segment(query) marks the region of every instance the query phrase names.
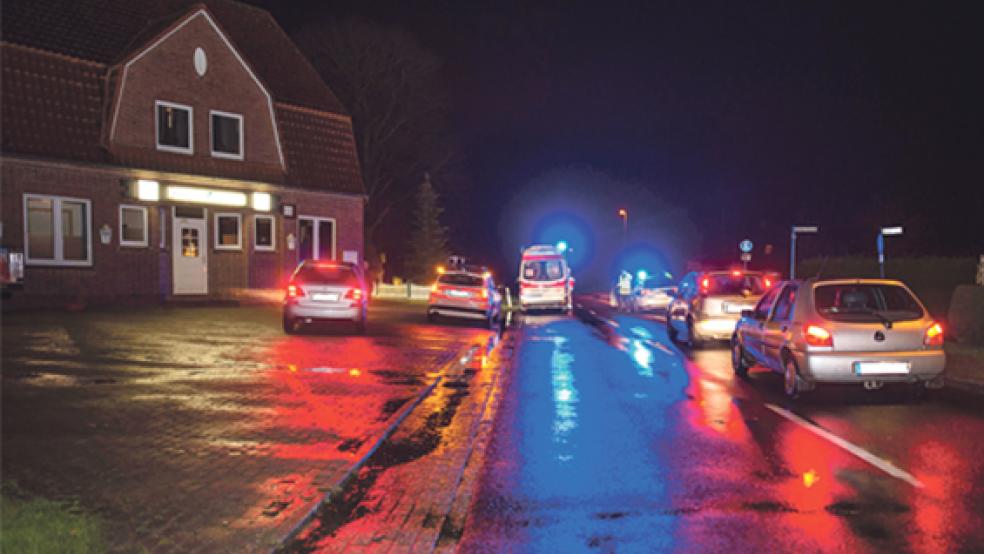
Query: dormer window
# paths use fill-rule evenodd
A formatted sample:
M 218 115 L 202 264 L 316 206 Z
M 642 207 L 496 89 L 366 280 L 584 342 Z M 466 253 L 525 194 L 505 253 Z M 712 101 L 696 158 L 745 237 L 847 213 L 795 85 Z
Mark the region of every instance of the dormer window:
M 210 114 L 211 128 L 211 152 L 213 157 L 243 160 L 243 115 L 212 110 Z
M 192 107 L 164 101 L 156 101 L 156 144 L 157 150 L 187 154 L 193 154 L 192 121 Z

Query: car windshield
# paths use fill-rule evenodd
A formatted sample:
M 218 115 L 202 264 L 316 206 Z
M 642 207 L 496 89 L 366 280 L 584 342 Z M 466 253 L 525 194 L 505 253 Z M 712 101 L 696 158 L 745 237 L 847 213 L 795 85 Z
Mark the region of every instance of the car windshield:
M 524 280 L 537 281 L 549 281 L 561 279 L 563 276 L 563 267 L 560 260 L 528 260 L 523 263 L 523 270 L 522 275 Z
M 886 320 L 895 321 L 913 320 L 923 317 L 924 312 L 918 302 L 906 288 L 897 285 L 849 283 L 851 284 L 842 284 L 818 285 L 814 291 L 814 301 L 816 309 L 821 316 L 827 319 L 840 321 L 879 322 Z
M 482 285 L 483 278 L 473 275 L 461 273 L 447 273 L 440 276 L 438 280 L 439 283 L 444 284 L 459 286 L 477 287 Z
M 756 274 L 736 273 L 713 273 L 704 275 L 701 281 L 701 287 L 710 295 L 760 295 L 764 293 L 766 289 L 762 277 Z M 707 286 L 704 286 L 704 279 L 707 279 Z
M 322 283 L 353 284 L 358 282 L 357 276 L 351 267 L 347 266 L 331 265 L 323 265 L 304 263 L 296 274 L 295 279 L 302 282 L 313 283 Z

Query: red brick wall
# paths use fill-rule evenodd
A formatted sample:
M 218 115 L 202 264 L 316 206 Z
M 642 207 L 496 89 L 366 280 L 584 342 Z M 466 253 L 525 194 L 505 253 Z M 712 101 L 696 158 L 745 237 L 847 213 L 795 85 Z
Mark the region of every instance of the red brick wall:
M 147 151 L 155 151 L 155 100 L 167 101 L 188 105 L 193 108 L 193 157 L 211 161 L 210 109 L 243 114 L 245 162 L 280 166 L 280 162 L 268 98 L 208 21 L 204 15 L 198 15 L 130 65 L 122 82 L 111 148 L 122 150 L 132 147 Z M 203 48 L 207 58 L 207 70 L 204 76 L 198 76 L 193 63 L 193 55 L 197 47 Z M 186 167 L 187 154 L 160 152 L 158 156 L 165 159 L 170 158 Z M 217 162 L 232 166 L 244 162 L 222 160 Z
M 122 197 L 120 181 L 130 177 L 126 170 L 96 169 L 23 161 L 4 157 L 0 166 L 3 185 L 0 212 L 3 224 L 2 245 L 23 252 L 23 193 L 59 195 L 91 200 L 92 267 L 26 267 L 24 288 L 4 303 L 10 307 L 33 306 L 63 306 L 67 304 L 123 304 L 153 302 L 171 294 L 171 203 L 142 202 Z M 275 251 L 254 251 L 254 211 L 209 206 L 207 214 L 207 238 L 210 296 L 223 298 L 234 288 L 270 288 L 282 286 L 297 262 L 297 250 L 287 249 L 287 233 L 297 234 L 297 219 L 282 218 L 278 205 L 271 213 L 275 218 Z M 363 219 L 364 201 L 363 197 L 288 189 L 274 192 L 281 203 L 295 203 L 298 214 L 335 219 L 336 257 L 341 260 L 343 250 L 355 250 L 363 260 Z M 148 206 L 149 245 L 145 247 L 124 247 L 119 245 L 119 203 Z M 217 212 L 240 213 L 242 218 L 242 249 L 235 251 L 215 250 L 215 216 Z M 104 223 L 112 229 L 112 240 L 106 246 L 100 243 L 99 229 Z M 160 249 L 160 206 L 165 210 L 165 249 Z M 240 190 L 249 190 L 245 184 Z
M 24 290 L 18 292 L 9 302 L 16 305 L 26 297 L 33 297 L 32 304 L 59 306 L 86 298 L 98 298 L 100 303 L 135 300 L 139 297 L 154 298 L 159 294 L 158 266 L 159 222 L 156 208 L 148 204 L 149 247 L 143 248 L 123 247 L 119 245 L 119 205 L 121 201 L 120 176 L 109 172 L 79 170 L 23 164 L 5 158 L 0 169 L 3 185 L 2 197 L 3 245 L 20 251 L 24 249 L 23 193 L 58 195 L 91 200 L 91 220 L 90 226 L 93 267 L 78 268 L 26 266 Z M 99 240 L 99 229 L 105 224 L 112 228 L 112 240 L 106 246 Z M 141 202 L 125 200 L 129 205 Z

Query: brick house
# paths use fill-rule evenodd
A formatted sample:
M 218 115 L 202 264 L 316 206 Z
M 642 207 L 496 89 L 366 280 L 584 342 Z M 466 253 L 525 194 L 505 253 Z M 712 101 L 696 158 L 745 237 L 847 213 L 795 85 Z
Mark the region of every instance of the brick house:
M 107 304 L 189 297 L 224 297 L 239 289 L 277 287 L 300 260 L 307 258 L 362 261 L 365 196 L 350 117 L 324 82 L 267 11 L 229 0 L 74 0 L 10 0 L 2 5 L 2 153 L 0 157 L 2 246 L 25 254 L 25 283 L 7 305 Z

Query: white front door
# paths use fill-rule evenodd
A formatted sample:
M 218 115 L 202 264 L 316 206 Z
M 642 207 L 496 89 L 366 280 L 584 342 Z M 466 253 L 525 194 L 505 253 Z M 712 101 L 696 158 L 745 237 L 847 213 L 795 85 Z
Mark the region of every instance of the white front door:
M 208 290 L 207 257 L 207 249 L 208 243 L 206 234 L 207 228 L 206 210 L 202 208 L 174 208 L 172 241 L 173 249 L 173 280 L 174 294 L 207 294 Z

